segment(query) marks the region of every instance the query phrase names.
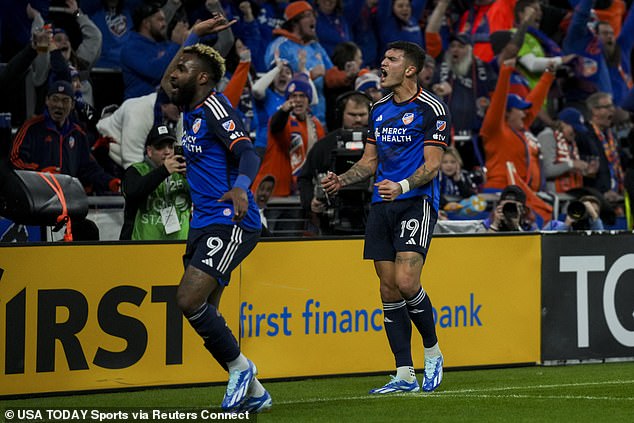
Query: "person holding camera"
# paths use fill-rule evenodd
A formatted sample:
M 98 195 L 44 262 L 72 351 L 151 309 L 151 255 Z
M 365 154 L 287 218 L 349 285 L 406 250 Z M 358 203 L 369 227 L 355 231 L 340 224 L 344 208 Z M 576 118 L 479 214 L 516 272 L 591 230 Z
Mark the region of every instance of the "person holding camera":
M 571 201 L 568 205 L 565 219 L 563 222 L 559 220 L 553 220 L 548 223 L 541 229 L 547 231 L 567 231 L 586 230 L 601 231 L 605 229 L 600 214 L 601 204 L 598 198 L 592 195 L 584 195 L 577 200 Z
M 332 170 L 334 154 L 336 149 L 353 150 L 363 150 L 363 142 L 366 138 L 369 113 L 372 101 L 368 95 L 359 91 L 350 91 L 339 96 L 336 102 L 340 128 L 332 131 L 323 138 L 319 140 L 309 152 L 301 174 L 298 180 L 301 205 L 313 228 L 312 233 L 330 234 L 330 220 L 331 200 L 326 196 L 319 183 L 328 170 Z M 357 133 L 360 140 L 356 144 L 354 138 Z
M 488 233 L 503 232 L 532 232 L 538 229 L 532 218 L 532 212 L 526 205 L 526 195 L 522 189 L 516 185 L 508 185 L 502 192 L 496 206 L 492 211 L 490 216 L 482 222 Z
M 187 238 L 192 204 L 189 192 L 189 187 L 185 178 L 186 165 L 182 155 L 174 153 L 175 136 L 167 125 L 155 125 L 148 134 L 145 145 L 146 154 L 144 160 L 129 166 L 125 173 L 122 185 L 122 191 L 125 197 L 124 222 L 120 236 L 120 240 L 182 240 Z

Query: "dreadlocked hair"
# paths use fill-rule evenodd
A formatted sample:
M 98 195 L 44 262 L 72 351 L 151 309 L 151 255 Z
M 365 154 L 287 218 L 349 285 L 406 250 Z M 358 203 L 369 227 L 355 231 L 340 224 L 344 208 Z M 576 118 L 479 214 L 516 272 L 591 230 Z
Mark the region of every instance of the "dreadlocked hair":
M 200 43 L 199 43 L 183 48 L 183 53 L 188 53 L 196 55 L 201 61 L 205 69 L 210 75 L 210 79 L 218 83 L 225 73 L 225 60 L 218 51 L 207 45 Z

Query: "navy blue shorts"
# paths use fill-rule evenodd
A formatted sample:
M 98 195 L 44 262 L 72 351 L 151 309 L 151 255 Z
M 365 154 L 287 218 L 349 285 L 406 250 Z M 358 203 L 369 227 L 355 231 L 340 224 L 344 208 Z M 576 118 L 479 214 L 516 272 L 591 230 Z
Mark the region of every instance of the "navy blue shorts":
M 398 251 L 411 251 L 421 253 L 425 259 L 430 244 L 433 231 L 437 218 L 437 213 L 425 198 L 418 197 L 408 199 L 376 203 L 371 206 L 366 226 L 364 250 L 364 258 L 376 261 L 394 261 Z
M 219 284 L 226 286 L 230 280 L 231 273 L 248 255 L 255 247 L 259 239 L 260 231 L 246 231 L 237 226 L 215 224 L 201 228 L 190 228 L 188 236 L 186 249 L 183 259 L 184 267 L 190 265 L 208 274 L 216 279 Z

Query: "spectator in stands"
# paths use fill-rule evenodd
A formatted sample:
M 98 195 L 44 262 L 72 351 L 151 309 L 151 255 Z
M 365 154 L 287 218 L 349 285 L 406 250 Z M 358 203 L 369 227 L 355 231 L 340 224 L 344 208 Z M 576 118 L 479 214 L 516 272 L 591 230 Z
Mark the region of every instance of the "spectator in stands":
M 432 91 L 443 99 L 449 106 L 452 114 L 453 134 L 460 136 L 460 141 L 457 145 L 461 155 L 467 159 L 468 169 L 481 164 L 471 158 L 476 157 L 473 151 L 476 140 L 474 139 L 482 125 L 482 121 L 490 102 L 490 96 L 494 89 L 497 76 L 489 65 L 473 55 L 473 48 L 467 35 L 463 34 L 451 35 L 449 47 L 438 67 L 432 83 Z
M 541 175 L 539 163 L 539 146 L 535 137 L 528 129 L 533 122 L 545 99 L 548 91 L 554 79 L 554 69 L 548 67 L 533 91 L 524 99 L 515 94 L 509 94 L 510 77 L 515 67 L 516 59 L 508 59 L 503 63 L 497 84 L 483 122 L 481 133 L 486 158 L 487 176 L 485 187 L 491 190 L 502 190 L 507 184 L 507 162 L 511 162 L 515 167 L 519 175 L 530 187 L 534 191 L 539 191 L 541 187 Z
M 446 211 L 458 211 L 464 207 L 459 202 L 476 194 L 476 187 L 466 170 L 463 170 L 463 162 L 459 152 L 455 147 L 448 147 L 443 154 L 439 175 L 441 199 L 440 197 L 440 208 Z
M 601 206 L 600 200 L 592 195 L 585 195 L 578 199 L 568 203 L 565 219 L 563 222 L 559 220 L 553 220 L 548 223 L 541 229 L 547 231 L 560 231 L 591 230 L 600 231 L 604 230 L 604 225 L 600 216 Z
M 254 5 L 249 1 L 244 0 L 239 3 L 239 8 L 241 15 L 241 20 L 232 27 L 236 37 L 242 40 L 248 49 L 253 52 L 264 52 L 270 40 L 270 29 L 267 40 L 261 33 L 268 30 L 265 28 L 263 29 L 261 23 L 255 16 Z M 266 72 L 268 67 L 264 60 L 264 54 L 255 54 L 252 58 L 252 64 L 256 72 Z
M 554 130 L 547 126 L 538 136 L 538 140 L 542 154 L 543 171 L 546 182 L 546 191 L 554 193 L 565 193 L 571 189 L 583 187 L 583 175 L 587 173 L 596 173 L 596 168 L 592 169 L 587 162 L 581 159 L 577 145 L 576 138 L 577 134 L 582 135 L 588 133 L 583 116 L 576 108 L 568 107 L 560 111 L 557 117 L 556 126 Z
M 260 33 L 263 38 L 264 44 L 266 46 L 273 40 L 273 32 L 276 28 L 280 28 L 284 23 L 284 12 L 289 3 L 285 0 L 263 0 L 260 4 L 260 11 L 257 17 L 258 22 L 260 26 Z M 269 64 L 265 62 L 265 66 Z
M 120 236 L 120 240 L 182 240 L 187 238 L 192 205 L 185 173 L 186 167 L 184 157 L 174 153 L 174 145 L 177 141 L 171 130 L 165 125 L 154 125 L 148 135 L 145 146 L 145 159 L 141 162 L 135 163 L 126 170 L 122 185 L 122 191 L 125 197 L 124 222 Z
M 33 61 L 39 56 L 48 54 L 50 42 L 50 34 L 45 30 L 41 28 L 33 33 L 31 42 L 27 45 L 9 61 L 0 71 L 0 112 L 15 112 L 14 106 L 20 95 L 24 96 L 24 85 L 18 82 L 22 81 L 27 73 Z M 17 126 L 17 120 L 13 118 L 13 124 Z M 17 87 L 20 93 L 16 92 Z
M 172 39 L 168 42 L 166 33 L 167 27 L 165 16 L 158 3 L 144 3 L 134 11 L 133 18 L 134 30 L 130 34 L 128 40 L 121 50 L 121 64 L 125 87 L 124 99 L 142 96 L 152 93 L 159 84 L 167 67 L 187 35 L 187 25 L 182 22 L 178 23 L 172 32 Z
M 436 70 L 436 63 L 434 59 L 430 54 L 426 54 L 424 65 L 422 70 L 420 71 L 418 76 L 419 84 L 424 88 L 431 91 L 432 84 L 434 75 Z
M 344 42 L 351 42 L 350 30 L 347 22 L 344 18 L 342 12 L 343 11 L 342 0 L 315 0 L 317 8 L 316 13 L 316 31 L 317 37 L 329 56 L 332 58 L 335 51 L 336 46 Z
M 351 31 L 352 41 L 359 46 L 362 52 L 363 62 L 362 67 L 375 68 L 379 66 L 379 60 L 377 28 L 377 8 L 378 0 L 346 0 L 343 2 L 344 12 L 344 16 Z
M 483 222 L 486 231 L 491 233 L 498 232 L 530 232 L 538 230 L 537 226 L 535 225 L 531 210 L 526 206 L 526 195 L 521 188 L 515 185 L 509 185 L 504 188 L 496 205 L 489 216 Z
M 631 68 L 631 52 L 634 45 L 634 13 L 631 6 L 623 25 L 621 33 L 617 38 L 615 35 L 615 31 L 608 22 L 601 21 L 597 23 L 597 36 L 600 41 L 609 72 L 614 103 L 619 106 L 627 95 L 629 89 L 633 87 Z
M 380 83 L 380 78 L 375 72 L 365 69 L 360 71 L 356 79 L 355 78 L 354 90 L 357 91 L 363 92 L 371 98 L 373 103 L 381 99 L 384 95 Z
M 43 115 L 39 115 L 27 121 L 20 129 L 14 141 L 10 158 L 14 168 L 46 172 L 67 174 L 78 178 L 88 190 L 92 189 L 98 192 L 119 192 L 120 180 L 105 173 L 92 157 L 90 153 L 90 147 L 86 139 L 84 130 L 69 118 L 74 105 L 74 96 L 72 87 L 68 81 L 57 81 L 50 86 L 46 100 L 46 107 Z
M 334 66 L 327 71 L 325 76 L 326 122 L 328 128 L 335 128 L 335 122 L 337 119 L 337 115 L 335 111 L 335 100 L 343 93 L 354 90 L 355 81 L 360 71 L 360 68 L 363 61 L 362 53 L 358 46 L 352 42 L 344 42 L 337 45 L 331 57 L 332 62 Z
M 286 91 L 286 100 L 272 116 L 269 122 L 269 140 L 262 164 L 253 185 L 257 186 L 262 178 L 267 175 L 274 175 L 276 182 L 273 196 L 287 196 L 298 193 L 296 181 L 306 160 L 306 156 L 317 141 L 324 136 L 325 132 L 319 121 L 311 113 L 309 107 L 309 100 L 312 96 L 312 88 L 308 82 L 308 78 L 303 75 L 297 75 L 288 85 Z
M 94 66 L 96 67 L 117 69 L 121 69 L 121 50 L 127 41 L 132 28 L 133 23 L 131 10 L 125 0 L 101 0 L 101 6 L 91 17 L 92 20 L 99 29 L 102 35 L 102 43 L 101 54 Z
M 262 229 L 261 236 L 268 237 L 272 236 L 271 232 L 269 231 L 267 218 L 265 215 L 265 210 L 275 187 L 275 178 L 271 175 L 266 175 L 260 182 L 254 193 L 254 197 L 259 209 L 260 217 L 262 224 Z
M 159 90 L 150 94 L 125 100 L 122 104 L 114 113 L 101 119 L 97 124 L 97 128 L 101 134 L 109 139 L 109 157 L 125 170 L 133 164 L 144 160 L 145 141 L 153 125 L 164 124 L 175 129 L 175 133 L 182 133 L 182 124 L 180 120 L 180 112 L 161 88 Z
M 599 164 L 597 172 L 586 174 L 584 178 L 584 186 L 594 188 L 604 195 L 604 199 L 614 203 L 622 200 L 624 185 L 624 175 L 620 157 L 621 151 L 618 141 L 612 129 L 613 121 L 615 114 L 615 107 L 610 94 L 602 92 L 597 92 L 588 97 L 586 104 L 590 114 L 589 121 L 589 135 L 586 140 L 578 145 L 581 157 L 591 157 L 598 158 Z
M 377 29 L 379 37 L 379 51 L 385 51 L 388 43 L 399 40 L 413 42 L 420 46 L 424 46 L 422 31 L 418 22 L 425 7 L 427 0 L 378 0 L 378 24 Z
M 319 102 L 311 108 L 313 113 L 321 123 L 325 125 L 326 105 L 324 94 L 324 77 L 326 73 L 333 65 L 323 46 L 316 39 L 316 20 L 314 11 L 310 3 L 302 0 L 289 3 L 285 10 L 285 21 L 281 28 L 272 32 L 279 36 L 268 45 L 265 55 L 265 63 L 272 63 L 277 49 L 280 58 L 288 61 L 294 72 L 300 72 L 298 60 L 300 51 L 305 51 L 306 56 L 306 67 L 315 86 Z M 278 179 L 276 190 L 280 188 L 282 182 Z
M 81 43 L 77 49 L 73 49 L 68 35 L 64 29 L 59 27 L 53 28 L 53 39 L 51 45 L 51 52 L 47 55 L 40 55 L 33 63 L 33 82 L 36 87 L 45 86 L 57 80 L 71 81 L 70 67 L 75 68 L 80 74 L 82 99 L 88 104 L 93 105 L 92 87 L 89 81 L 89 73 L 93 65 L 99 56 L 101 51 L 102 38 L 101 33 L 94 23 L 79 8 L 76 0 L 66 0 L 68 13 L 75 17 L 81 30 Z M 34 31 L 44 26 L 44 21 L 40 13 L 32 8 L 29 13 L 33 18 L 33 27 Z M 35 110 L 40 110 L 38 100 Z
M 347 169 L 333 169 L 333 150 L 338 149 L 357 150 L 361 153 L 367 132 L 369 112 L 373 100 L 366 94 L 358 91 L 350 91 L 339 98 L 336 104 L 336 108 L 339 114 L 337 129 L 330 132 L 324 137 L 320 139 L 308 153 L 306 161 L 298 180 L 300 193 L 300 201 L 305 214 L 312 224 L 310 231 L 316 234 L 327 234 L 332 233 L 329 224 L 328 217 L 323 214 L 328 206 L 332 206 L 321 190 L 320 182 L 329 170 L 341 173 Z M 360 221 L 363 217 L 363 203 L 361 198 L 356 208 L 356 216 L 342 216 L 349 221 Z M 352 136 L 356 132 L 360 139 L 355 141 Z M 319 197 L 315 195 L 315 186 L 318 186 Z M 341 191 L 340 196 L 345 195 Z
M 289 82 L 293 77 L 293 73 L 291 67 L 286 61 L 276 57 L 274 66 L 266 73 L 259 78 L 252 86 L 252 93 L 255 101 L 255 111 L 257 115 L 257 125 L 255 143 L 256 151 L 262 159 L 267 146 L 268 138 L 268 123 L 270 118 L 279 108 L 285 101 L 285 92 Z
M 596 32 L 597 25 L 596 16 L 592 14 L 593 0 L 580 0 L 576 6 L 563 43 L 563 50 L 565 54 L 574 54 L 578 56 L 576 66 L 577 86 L 573 89 L 567 89 L 565 93 L 569 102 L 583 101 L 592 93 L 598 91 L 612 93 L 612 87 L 609 70 L 601 48 L 599 39 Z
M 471 6 L 463 13 L 458 24 L 458 33 L 467 33 L 471 38 L 474 55 L 487 63 L 493 60 L 494 56 L 490 41 L 490 35 L 497 31 L 504 30 L 508 30 L 512 28 L 514 19 L 513 10 L 514 2 L 505 0 L 475 0 Z
M 539 29 L 542 16 L 542 12 L 541 5 L 539 0 L 517 0 L 514 11 L 516 24 L 518 25 L 528 19 L 528 30 L 518 55 L 518 68 L 528 81 L 530 88 L 533 88 L 537 83 L 540 76 L 549 64 L 554 61 L 555 66 L 568 63 L 574 59 L 575 55 L 571 54 L 563 56 L 560 46 Z

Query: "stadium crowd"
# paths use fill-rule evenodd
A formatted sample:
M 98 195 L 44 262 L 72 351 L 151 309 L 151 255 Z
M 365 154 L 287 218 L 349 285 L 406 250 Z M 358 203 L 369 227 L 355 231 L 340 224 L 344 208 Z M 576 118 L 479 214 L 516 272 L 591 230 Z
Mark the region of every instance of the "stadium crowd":
M 631 51 L 634 44 L 634 17 L 630 1 L 620 0 L 304 0 L 33 0 L 5 2 L 0 24 L 0 131 L 0 155 L 14 168 L 66 174 L 79 178 L 89 195 L 123 195 L 130 166 L 145 162 L 144 172 L 163 168 L 154 188 L 172 173 L 186 170 L 171 158 L 178 154 L 171 143 L 155 144 L 148 138 L 163 124 L 176 134 L 182 133 L 182 116 L 167 94 L 165 71 L 180 48 L 200 42 L 213 46 L 226 60 L 226 72 L 218 87 L 240 116 L 261 158 L 260 170 L 252 186 L 263 217 L 268 197 L 299 197 L 307 223 L 306 236 L 336 233 L 336 223 L 364 215 L 368 186 L 358 187 L 360 195 L 341 195 L 342 201 L 335 201 L 321 192 L 319 181 L 338 157 L 362 151 L 370 104 L 386 94 L 381 87 L 381 63 L 386 44 L 398 40 L 413 41 L 428 52 L 424 68 L 419 74 L 419 84 L 446 102 L 452 114 L 450 148 L 444 153 L 441 169 L 441 219 L 482 219 L 482 231 L 600 229 L 627 215 L 634 190 L 633 126 L 634 92 Z M 212 36 L 198 37 L 189 28 L 220 13 L 236 23 Z M 561 200 L 575 205 L 575 212 L 558 213 Z M 120 76 L 120 84 L 100 78 L 104 74 Z M 151 160 L 153 148 L 166 150 L 165 155 Z M 157 233 L 136 228 L 135 233 Z

